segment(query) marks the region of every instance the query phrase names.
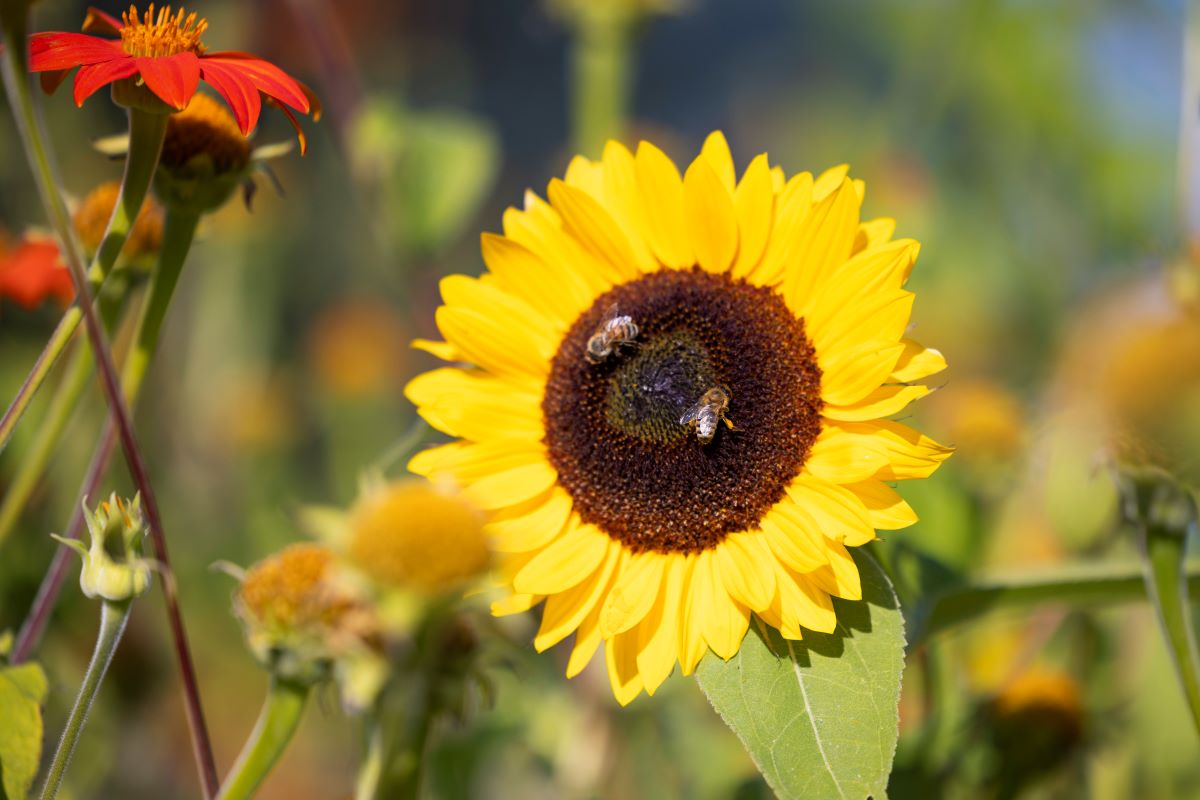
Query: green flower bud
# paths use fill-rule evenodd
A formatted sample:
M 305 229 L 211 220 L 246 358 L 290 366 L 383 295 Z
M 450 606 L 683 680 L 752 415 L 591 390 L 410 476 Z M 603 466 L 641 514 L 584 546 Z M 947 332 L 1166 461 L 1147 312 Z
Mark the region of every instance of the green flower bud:
M 51 534 L 54 539 L 76 551 L 84 559 L 79 583 L 85 596 L 112 602 L 128 601 L 142 594 L 149 588 L 153 562 L 142 557 L 142 547 L 146 530 L 140 504 L 140 495 L 127 502 L 113 493 L 108 500 L 101 502 L 94 513 L 88 510 L 85 497 L 83 510 L 90 538 L 90 546 L 86 547 L 79 541 Z

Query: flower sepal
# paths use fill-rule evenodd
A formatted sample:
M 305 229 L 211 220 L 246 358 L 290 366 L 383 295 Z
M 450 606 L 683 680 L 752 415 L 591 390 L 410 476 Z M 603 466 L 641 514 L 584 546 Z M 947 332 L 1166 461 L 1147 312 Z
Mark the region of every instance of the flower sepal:
M 136 111 L 159 115 L 167 115 L 176 113 L 180 110 L 173 107 L 164 101 L 148 88 L 141 78 L 136 76 L 115 81 L 111 85 L 111 98 L 116 105 Z
M 149 588 L 155 562 L 143 557 L 143 543 L 147 531 L 140 504 L 140 494 L 129 503 L 113 493 L 108 500 L 101 502 L 93 514 L 87 507 L 85 498 L 83 510 L 91 544 L 86 547 L 79 541 L 51 534 L 52 538 L 76 551 L 84 559 L 79 582 L 84 595 L 92 599 L 99 598 L 108 602 L 125 602 L 140 596 Z

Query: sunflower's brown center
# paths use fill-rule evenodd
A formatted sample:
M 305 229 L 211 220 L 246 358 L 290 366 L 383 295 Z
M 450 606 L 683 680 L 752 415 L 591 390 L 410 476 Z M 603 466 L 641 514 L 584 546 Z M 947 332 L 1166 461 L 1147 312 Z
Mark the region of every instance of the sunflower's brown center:
M 164 6 L 155 13 L 155 6 L 152 2 L 141 16 L 132 4 L 128 11 L 122 13 L 123 26 L 120 32 L 122 48 L 127 55 L 141 57 L 165 57 L 184 52 L 203 53 L 205 48 L 200 39 L 207 28 L 208 22 L 195 13 L 187 14 L 183 8 L 173 15 L 170 6 Z
M 249 141 L 242 133 L 232 116 L 221 103 L 206 94 L 198 92 L 183 111 L 169 116 L 160 163 L 169 170 L 183 169 L 195 158 L 206 154 L 211 159 L 213 171 L 219 175 L 241 171 L 248 165 L 250 157 Z
M 728 533 L 754 528 L 798 474 L 820 429 L 820 371 L 803 326 L 774 291 L 697 270 L 657 272 L 610 290 L 574 323 L 555 354 L 543 402 L 548 454 L 583 520 L 594 524 L 636 552 L 650 550 L 667 553 L 696 552 L 716 546 Z M 614 305 L 637 324 L 639 332 L 635 345 L 622 347 L 597 365 L 586 358 L 586 346 Z M 704 394 L 719 385 L 730 396 L 726 417 L 735 427 L 720 424 L 711 442 L 702 445 L 695 428 L 679 421 Z

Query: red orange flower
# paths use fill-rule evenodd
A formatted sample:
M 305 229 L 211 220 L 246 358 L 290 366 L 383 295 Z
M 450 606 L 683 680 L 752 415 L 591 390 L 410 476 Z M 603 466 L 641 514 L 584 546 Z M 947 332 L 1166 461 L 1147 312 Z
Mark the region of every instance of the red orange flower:
M 208 22 L 181 9 L 173 15 L 169 5 L 156 12 L 153 2 L 143 15 L 132 5 L 120 20 L 94 8 L 89 9 L 82 30 L 120 36 L 119 40 L 68 32 L 45 32 L 31 36 L 30 71 L 43 73 L 43 87 L 52 92 L 73 68 L 80 67 L 74 79 L 74 98 L 77 106 L 103 86 L 136 77 L 166 105 L 182 111 L 197 91 L 200 79 L 208 83 L 228 102 L 244 135 L 248 134 L 259 118 L 263 97 L 283 111 L 296 129 L 303 153 L 305 138 L 290 108 L 318 119 L 320 110 L 314 96 L 306 87 L 276 66 L 247 53 L 231 51 L 208 53 L 201 39 Z
M 49 297 L 56 297 L 64 307 L 74 299 L 74 289 L 69 272 L 62 262 L 57 244 L 49 238 L 27 237 L 10 251 L 0 240 L 0 299 L 10 299 L 26 309 L 35 309 Z

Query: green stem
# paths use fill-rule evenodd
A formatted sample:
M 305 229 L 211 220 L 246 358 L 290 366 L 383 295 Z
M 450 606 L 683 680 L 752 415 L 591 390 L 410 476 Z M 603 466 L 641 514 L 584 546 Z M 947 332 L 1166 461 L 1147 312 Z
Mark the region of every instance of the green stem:
M 309 686 L 273 677 L 265 703 L 256 725 L 218 795 L 218 800 L 243 800 L 253 797 L 255 792 L 282 754 L 298 726 L 309 691 Z
M 102 605 L 100 627 L 94 652 L 68 720 L 58 748 L 54 755 L 42 795 L 42 800 L 52 800 L 56 796 L 101 683 L 116 650 L 129 618 L 132 601 L 114 602 L 105 601 Z
M 93 360 L 91 351 L 85 342 L 80 342 L 66 369 L 66 373 L 56 389 L 45 417 L 42 421 L 32 444 L 19 463 L 18 470 L 0 501 L 0 545 L 4 542 L 13 529 L 44 471 L 72 415 L 92 373 Z M 128 296 L 125 290 L 117 296 L 102 296 L 99 301 L 101 319 L 107 330 L 112 331 Z
M 125 397 L 132 401 L 138 394 L 149 364 L 157 347 L 163 321 L 188 254 L 199 222 L 199 214 L 170 208 L 167 213 L 159 258 L 139 320 L 134 342 L 122 374 L 122 387 Z
M 934 635 L 990 612 L 1002 610 L 1021 610 L 1054 603 L 1072 606 L 1100 606 L 1143 600 L 1148 596 L 1143 567 L 1139 563 L 1115 565 L 1095 564 L 1068 565 L 1038 574 L 1024 573 L 1010 577 L 999 576 L 980 580 L 972 585 L 945 591 L 933 597 L 926 608 L 916 610 L 911 639 L 912 646 Z M 1200 597 L 1200 563 L 1186 564 L 1187 589 L 1192 597 Z
M 366 757 L 361 764 L 356 781 L 354 800 L 375 800 L 383 773 L 385 752 L 385 745 L 382 727 L 377 721 L 373 720 L 369 723 L 369 734 Z
M 130 147 L 119 195 L 102 242 L 85 274 L 88 292 L 80 292 L 75 305 L 65 313 L 47 345 L 0 421 L 0 452 L 6 446 L 15 427 L 85 316 L 79 304 L 99 288 L 116 263 L 147 193 L 159 157 L 168 119 L 167 115 L 130 111 Z M 21 138 L 35 174 L 40 195 L 70 268 L 84 263 L 65 203 L 57 187 L 54 168 L 39 131 L 40 127 L 30 91 L 25 62 L 26 49 L 23 25 L 10 25 L 5 28 L 5 44 L 2 65 L 4 82 Z
M 631 79 L 630 37 L 635 14 L 607 3 L 584 4 L 575 14 L 572 50 L 572 116 L 573 138 L 577 152 L 591 158 L 599 158 L 608 139 L 621 137 L 625 130 L 630 100 Z

